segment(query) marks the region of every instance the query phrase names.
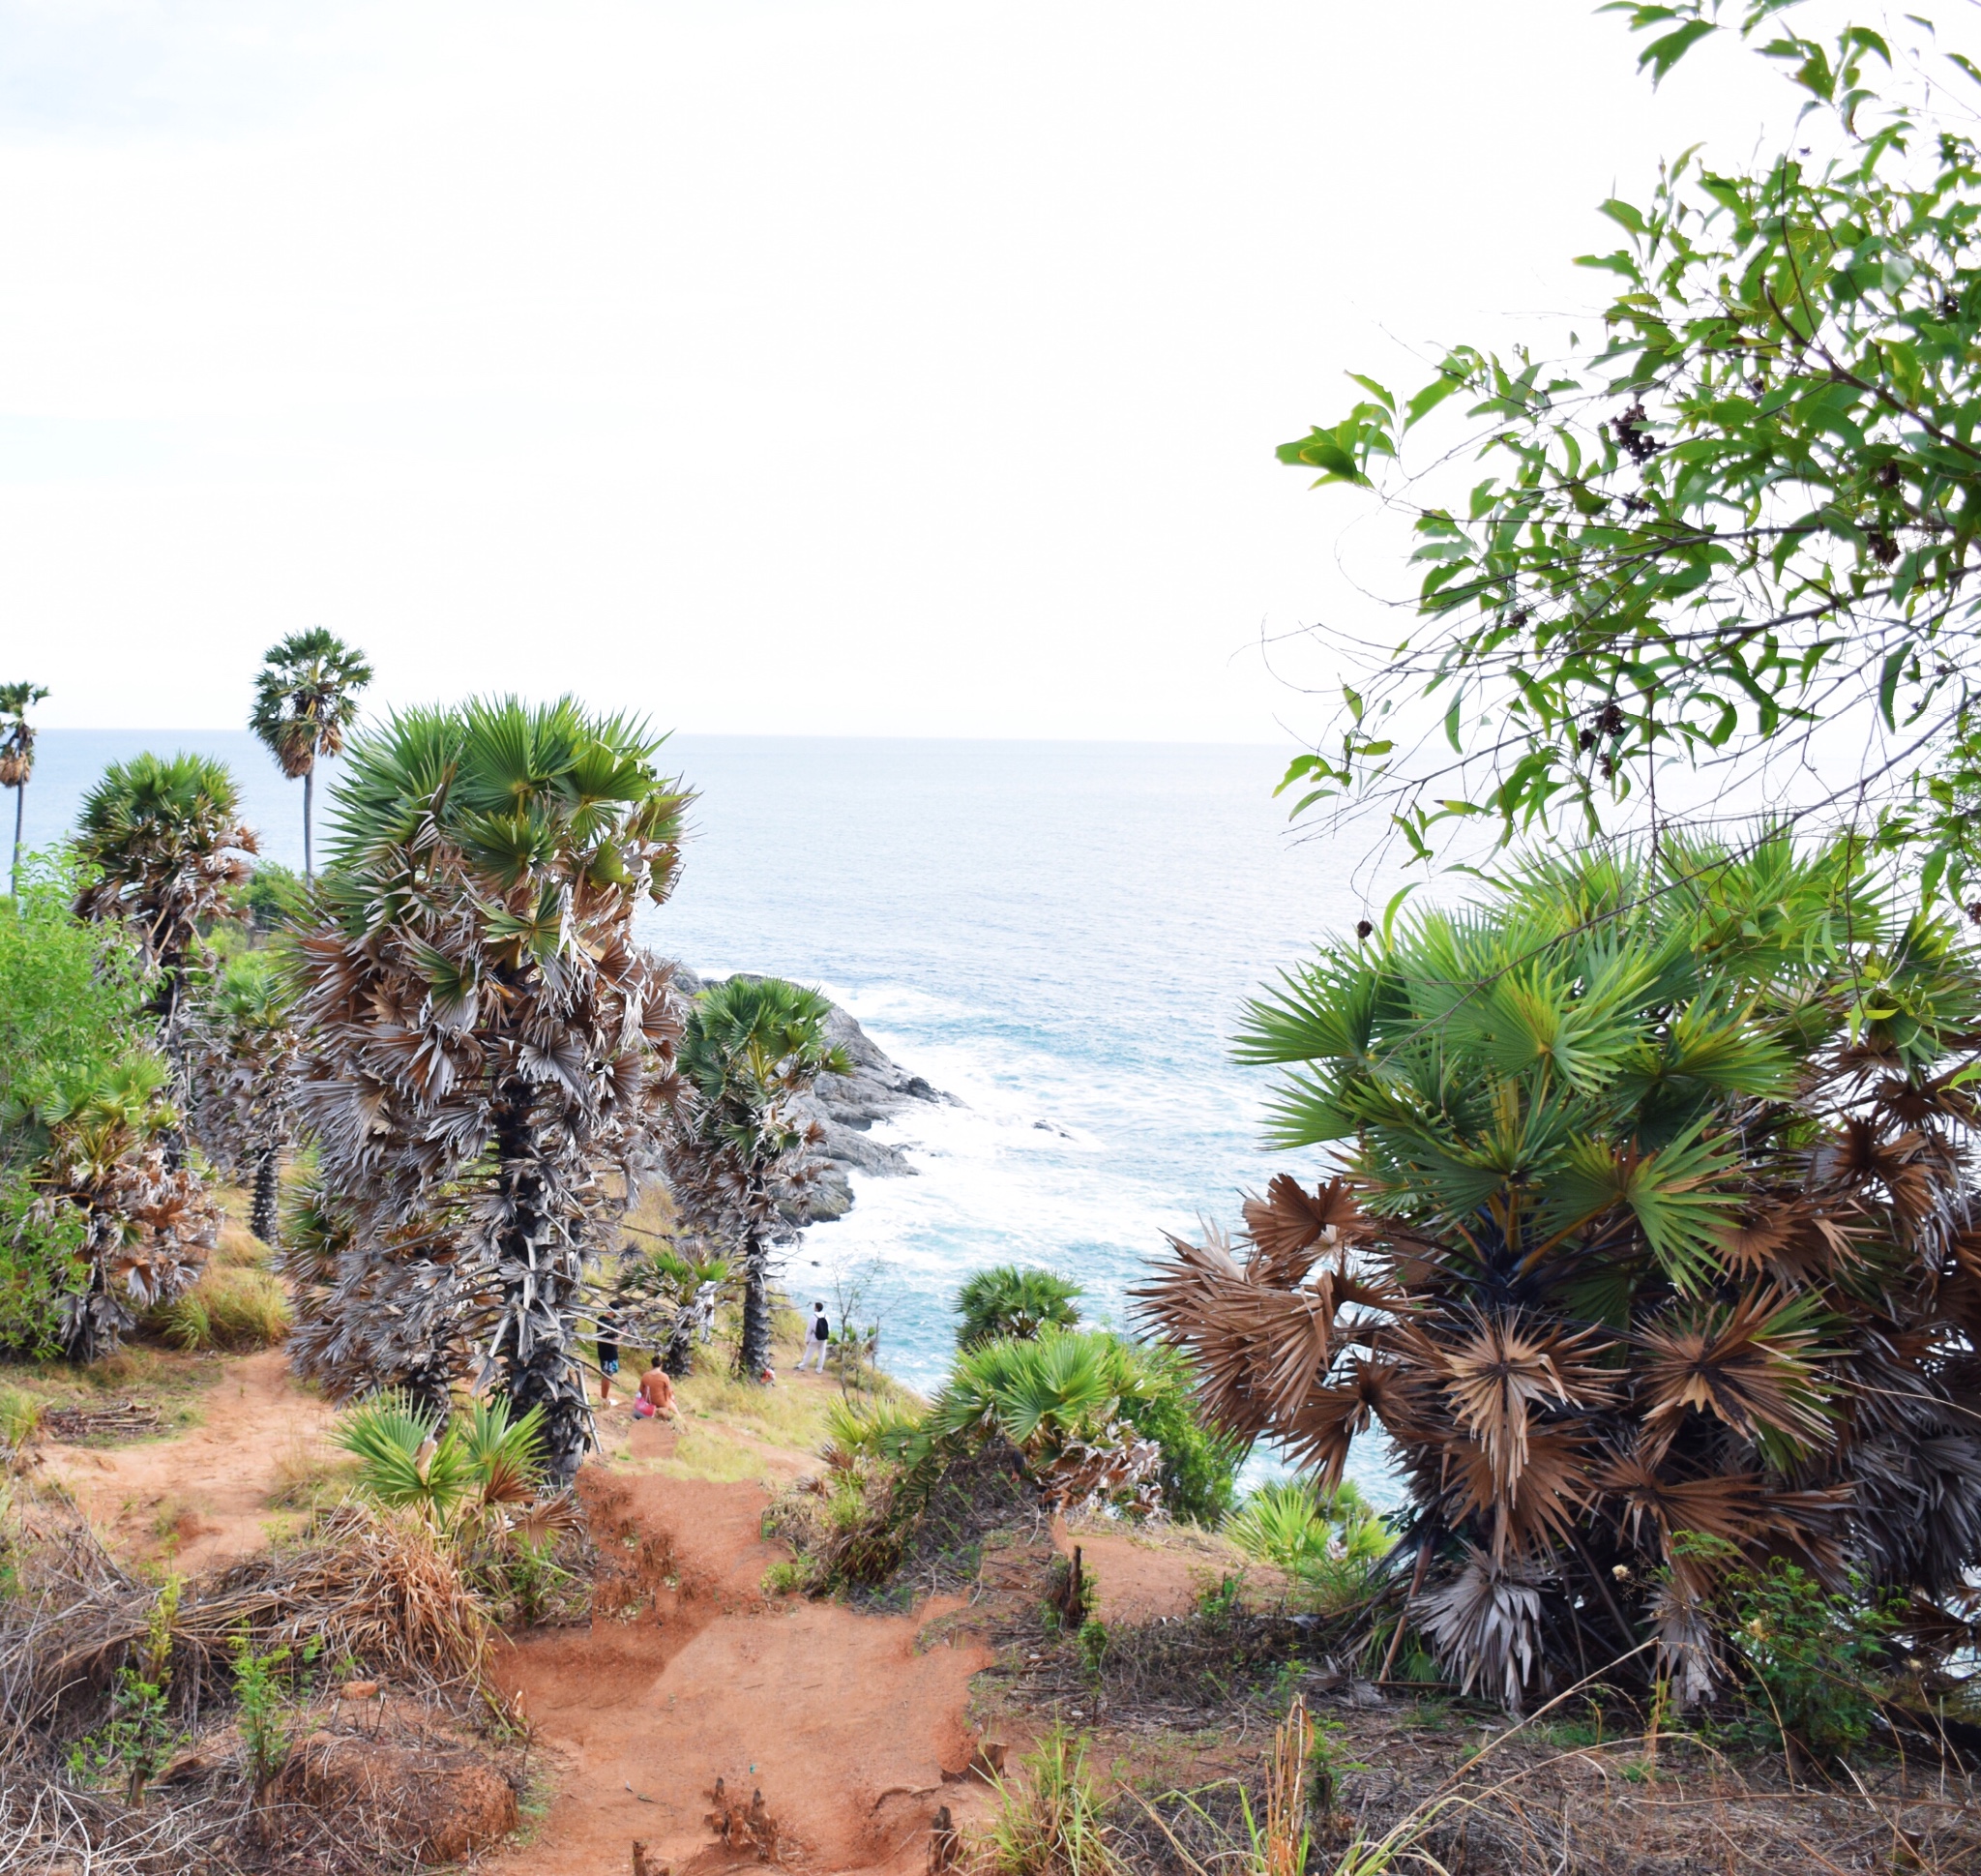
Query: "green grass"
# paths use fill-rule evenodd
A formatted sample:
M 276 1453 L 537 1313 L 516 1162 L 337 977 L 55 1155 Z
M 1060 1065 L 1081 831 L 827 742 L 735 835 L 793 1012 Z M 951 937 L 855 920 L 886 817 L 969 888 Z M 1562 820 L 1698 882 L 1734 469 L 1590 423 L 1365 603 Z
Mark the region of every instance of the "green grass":
M 289 1300 L 281 1284 L 266 1271 L 248 1265 L 211 1265 L 193 1288 L 154 1313 L 150 1321 L 163 1338 L 182 1351 L 243 1353 L 274 1346 L 285 1338 L 294 1323 Z

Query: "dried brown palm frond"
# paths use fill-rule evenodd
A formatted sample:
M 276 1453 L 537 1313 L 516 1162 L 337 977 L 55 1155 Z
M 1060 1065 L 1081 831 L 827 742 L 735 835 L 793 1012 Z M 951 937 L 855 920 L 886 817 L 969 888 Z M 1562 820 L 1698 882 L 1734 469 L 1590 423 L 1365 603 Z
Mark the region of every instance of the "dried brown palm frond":
M 1615 1379 L 1593 1364 L 1603 1345 L 1597 1332 L 1538 1325 L 1518 1310 L 1490 1315 L 1475 1312 L 1470 1330 L 1437 1350 L 1445 1376 L 1444 1392 L 1459 1424 L 1484 1452 L 1496 1496 L 1516 1499 L 1527 1462 L 1532 1415 L 1551 1407 L 1586 1408 L 1608 1401 L 1615 1390 Z
M 1515 1713 L 1522 1710 L 1525 1688 L 1542 1652 L 1541 1621 L 1543 1573 L 1522 1561 L 1499 1563 L 1484 1553 L 1468 1547 L 1463 1564 L 1449 1580 L 1419 1598 L 1412 1613 L 1437 1650 L 1440 1658 L 1457 1670 L 1464 1694 L 1479 1684 Z
M 1827 1444 L 1834 1431 L 1821 1378 L 1810 1356 L 1818 1340 L 1804 1312 L 1769 1288 L 1745 1293 L 1731 1306 L 1678 1305 L 1637 1331 L 1642 1356 L 1634 1370 L 1651 1450 L 1660 1456 L 1693 1411 L 1712 1414 L 1753 1442 L 1766 1429 L 1804 1450 Z
M 1319 1256 L 1345 1248 L 1367 1234 L 1368 1227 L 1347 1182 L 1337 1177 L 1309 1194 L 1291 1176 L 1280 1175 L 1270 1181 L 1264 1201 L 1249 1197 L 1242 1206 L 1246 1229 L 1255 1249 L 1247 1272 L 1257 1279 L 1288 1288 L 1301 1282 Z
M 1488 1548 L 1497 1563 L 1516 1555 L 1538 1558 L 1569 1540 L 1589 1499 L 1590 1441 L 1566 1428 L 1539 1427 L 1525 1434 L 1522 1467 L 1510 1477 L 1502 1476 L 1490 1451 L 1474 1439 L 1451 1439 L 1444 1444 L 1442 1472 L 1447 1482 L 1441 1503 L 1448 1523 L 1454 1528 L 1484 1528 L 1490 1534 Z

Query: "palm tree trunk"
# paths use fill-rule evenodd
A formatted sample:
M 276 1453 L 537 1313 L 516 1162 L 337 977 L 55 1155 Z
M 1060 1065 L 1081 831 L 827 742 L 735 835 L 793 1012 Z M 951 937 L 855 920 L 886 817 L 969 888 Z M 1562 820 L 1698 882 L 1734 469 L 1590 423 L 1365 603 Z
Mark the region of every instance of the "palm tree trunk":
M 681 1305 L 662 1355 L 661 1363 L 664 1372 L 673 1379 L 685 1379 L 692 1367 L 695 1329 L 699 1313 L 695 1299 L 692 1297 Z
M 557 1148 L 533 1126 L 534 1089 L 518 1076 L 501 1085 L 493 1104 L 493 1131 L 504 1223 L 495 1245 L 504 1287 L 503 1310 L 493 1352 L 503 1391 L 516 1416 L 537 1406 L 543 1413 L 547 1467 L 552 1482 L 562 1487 L 574 1481 L 585 1451 L 596 1444 L 589 1399 L 577 1355 L 582 1259 L 554 1215 L 544 1160 Z
M 768 1278 L 770 1219 L 760 1190 L 752 1194 L 759 1203 L 753 1205 L 745 1240 L 743 1323 L 737 1373 L 748 1380 L 760 1380 L 769 1369 L 772 1353 L 772 1329 Z
M 311 766 L 304 772 L 305 792 L 304 807 L 304 837 L 306 880 L 313 882 L 312 821 L 313 816 L 313 759 Z
M 16 804 L 15 825 L 14 835 L 11 871 L 11 893 L 17 905 L 19 894 L 19 865 L 23 829 L 25 779 L 15 785 Z
M 279 1187 L 280 1145 L 270 1142 L 262 1147 L 258 1155 L 251 1213 L 251 1228 L 255 1236 L 272 1248 L 277 1245 L 279 1223 Z

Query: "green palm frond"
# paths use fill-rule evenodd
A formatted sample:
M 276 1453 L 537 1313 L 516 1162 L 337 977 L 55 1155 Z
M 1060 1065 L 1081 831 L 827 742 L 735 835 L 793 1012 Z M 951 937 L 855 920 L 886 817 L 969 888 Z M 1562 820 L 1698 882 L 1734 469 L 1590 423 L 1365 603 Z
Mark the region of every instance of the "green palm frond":
M 1035 1339 L 1050 1326 L 1072 1327 L 1080 1320 L 1076 1300 L 1084 1293 L 1079 1284 L 1047 1270 L 999 1265 L 974 1273 L 960 1289 L 953 1308 L 959 1320 L 958 1346 L 966 1349 L 999 1338 Z
M 538 1499 L 544 1485 L 543 1410 L 535 1405 L 513 1418 L 507 1401 L 477 1399 L 451 1420 L 445 1443 L 458 1442 L 473 1497 L 482 1507 L 527 1504 Z
M 333 1444 L 359 1460 L 359 1491 L 386 1508 L 417 1508 L 437 1526 L 451 1519 L 477 1485 L 466 1446 L 451 1428 L 446 1436 L 436 1437 L 434 1420 L 419 1412 L 403 1394 L 388 1392 L 362 1403 L 341 1417 L 332 1435 Z

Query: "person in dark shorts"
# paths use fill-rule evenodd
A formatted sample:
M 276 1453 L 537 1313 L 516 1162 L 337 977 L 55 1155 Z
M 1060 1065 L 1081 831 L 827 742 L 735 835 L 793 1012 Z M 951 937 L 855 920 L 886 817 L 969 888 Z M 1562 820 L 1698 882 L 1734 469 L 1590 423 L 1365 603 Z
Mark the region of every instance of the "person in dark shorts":
M 620 1367 L 619 1323 L 608 1307 L 602 1311 L 598 1319 L 596 1334 L 596 1349 L 600 1373 L 601 1404 L 606 1407 L 611 1406 L 612 1378 L 618 1374 Z

